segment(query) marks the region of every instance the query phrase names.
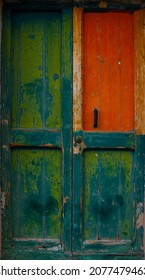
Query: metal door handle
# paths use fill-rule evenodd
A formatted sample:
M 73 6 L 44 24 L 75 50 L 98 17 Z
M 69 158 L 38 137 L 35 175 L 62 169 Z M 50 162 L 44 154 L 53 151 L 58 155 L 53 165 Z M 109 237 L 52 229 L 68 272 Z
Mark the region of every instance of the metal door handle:
M 96 128 L 98 127 L 98 111 L 95 107 L 94 110 L 94 126 L 93 124 L 94 128 Z

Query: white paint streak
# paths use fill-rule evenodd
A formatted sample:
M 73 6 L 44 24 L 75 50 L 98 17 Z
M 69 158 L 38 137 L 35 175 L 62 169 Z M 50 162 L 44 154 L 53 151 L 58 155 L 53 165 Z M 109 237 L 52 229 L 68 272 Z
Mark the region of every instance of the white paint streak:
M 74 131 L 81 130 L 82 130 L 82 8 L 74 8 L 73 11 L 73 127 Z

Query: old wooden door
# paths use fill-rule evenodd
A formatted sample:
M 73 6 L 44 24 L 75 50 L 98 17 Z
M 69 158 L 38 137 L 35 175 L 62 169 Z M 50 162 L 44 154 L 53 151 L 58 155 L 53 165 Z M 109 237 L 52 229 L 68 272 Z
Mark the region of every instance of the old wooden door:
M 3 159 L 2 173 L 3 177 L 3 250 L 2 258 L 7 259 L 61 259 L 70 258 L 71 250 L 71 222 L 70 197 L 71 175 L 70 171 L 71 159 L 71 144 L 72 115 L 71 111 L 72 105 L 72 67 L 71 63 L 72 49 L 72 11 L 69 9 L 52 10 L 47 12 L 45 7 L 41 7 L 43 11 L 36 10 L 29 11 L 26 6 L 24 11 L 20 11 L 13 5 L 13 9 L 8 8 L 4 12 L 3 29 L 3 59 L 2 63 L 3 71 L 3 106 L 2 110 L 3 118 L 3 137 L 2 141 L 3 149 L 2 153 Z
M 143 164 L 144 138 L 136 135 L 134 121 L 135 111 L 134 88 L 135 82 L 134 75 L 135 71 L 134 26 L 134 14 L 124 13 L 96 13 L 84 12 L 80 9 L 74 8 L 74 21 L 72 27 L 72 9 L 67 8 L 51 9 L 47 12 L 45 6 L 41 5 L 41 11 L 31 6 L 31 12 L 24 4 L 24 10 L 13 5 L 5 7 L 3 16 L 2 85 L 3 96 L 2 103 L 2 169 L 3 245 L 2 259 L 109 259 L 143 258 L 143 229 L 142 225 L 143 205 Z M 74 61 L 72 77 L 72 32 L 74 28 L 73 53 Z M 73 85 L 73 100 L 72 97 L 72 83 Z
M 143 143 L 135 136 L 134 121 L 135 110 L 134 107 L 134 82 L 135 65 L 134 32 L 134 13 L 103 13 L 83 12 L 76 9 L 74 16 L 75 58 L 81 57 L 82 61 L 82 84 L 75 83 L 77 90 L 75 93 L 77 97 L 82 98 L 83 109 L 77 107 L 75 98 L 74 96 L 75 112 L 76 116 L 74 131 L 74 231 L 74 241 L 73 245 L 74 251 L 74 259 L 103 259 L 140 258 L 143 253 L 143 228 L 138 219 L 143 210 L 143 175 L 142 171 L 143 165 Z M 75 78 L 79 80 L 79 70 L 74 63 L 75 71 L 74 69 Z M 82 33 L 82 44 L 78 44 L 81 38 Z M 82 25 L 79 23 L 82 19 Z

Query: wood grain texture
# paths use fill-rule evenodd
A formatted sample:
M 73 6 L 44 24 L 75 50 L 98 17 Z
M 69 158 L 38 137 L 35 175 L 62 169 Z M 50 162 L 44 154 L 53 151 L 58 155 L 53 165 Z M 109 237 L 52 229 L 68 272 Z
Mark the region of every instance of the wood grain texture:
M 137 12 L 136 13 L 136 39 L 135 43 L 136 55 L 136 87 L 135 89 L 136 93 L 135 94 L 136 98 L 135 105 L 136 103 L 135 112 L 136 110 L 135 118 L 135 127 L 137 131 L 137 134 L 145 134 L 145 9 L 142 10 Z
M 83 12 L 81 8 L 74 8 L 73 11 L 73 129 L 74 131 L 81 130 L 82 128 L 82 12 Z
M 105 13 L 84 13 L 83 36 L 83 52 L 84 56 L 83 77 L 83 127 L 85 130 L 96 131 L 130 131 L 134 129 L 134 43 L 133 22 L 134 19 L 133 14 L 113 13 L 103 14 Z M 93 109 L 95 108 L 99 109 L 99 119 L 97 128 L 93 128 Z

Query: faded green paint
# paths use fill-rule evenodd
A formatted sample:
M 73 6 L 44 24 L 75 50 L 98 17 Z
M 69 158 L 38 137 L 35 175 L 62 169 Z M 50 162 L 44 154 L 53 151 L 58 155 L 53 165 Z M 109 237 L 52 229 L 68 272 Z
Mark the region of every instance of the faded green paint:
M 84 181 L 84 239 L 87 240 L 109 240 L 126 240 L 131 239 L 131 230 L 132 222 L 131 218 L 133 205 L 132 188 L 131 189 L 132 177 L 132 153 L 124 151 L 87 151 L 84 155 L 85 176 Z
M 13 170 L 12 183 L 13 181 L 12 190 L 12 202 L 13 220 L 15 221 L 13 224 L 13 231 L 14 237 L 21 238 L 27 237 L 36 238 L 60 238 L 61 224 L 61 212 L 62 210 L 61 201 L 61 152 L 58 150 L 37 150 L 23 149 L 21 150 L 13 150 L 12 156 L 13 162 Z
M 32 13 L 30 12 L 26 13 L 20 12 L 22 13 L 16 13 L 13 19 L 13 38 L 14 36 L 13 45 L 13 90 L 13 127 L 28 128 L 35 128 L 46 127 L 51 129 L 54 128 L 59 128 L 62 126 L 61 113 L 61 65 L 61 20 L 60 13 Z
M 30 12 L 26 9 L 13 11 L 13 5 L 5 15 L 4 20 L 4 28 L 3 32 L 8 40 L 4 38 L 3 43 L 3 116 L 7 122 L 10 118 L 10 124 L 8 129 L 2 131 L 5 132 L 6 148 L 3 154 L 3 170 L 6 170 L 3 185 L 3 189 L 5 196 L 6 202 L 4 206 L 3 225 L 3 249 L 2 258 L 11 259 L 67 259 L 71 257 L 71 171 L 70 167 L 71 163 L 72 115 L 72 8 L 47 11 L 37 10 Z

